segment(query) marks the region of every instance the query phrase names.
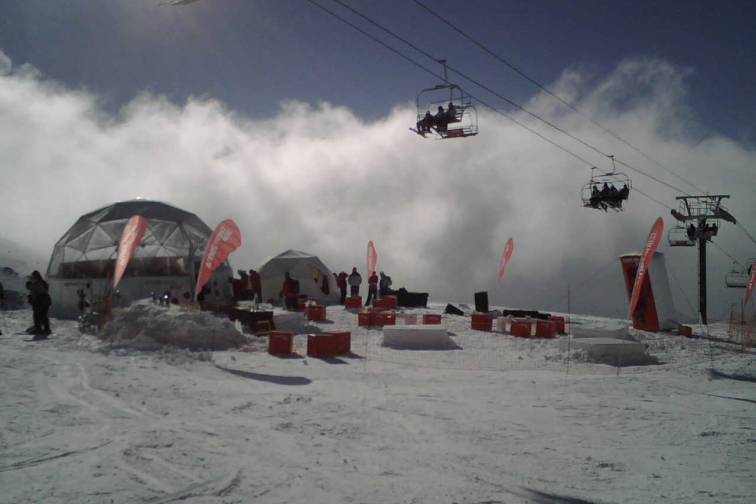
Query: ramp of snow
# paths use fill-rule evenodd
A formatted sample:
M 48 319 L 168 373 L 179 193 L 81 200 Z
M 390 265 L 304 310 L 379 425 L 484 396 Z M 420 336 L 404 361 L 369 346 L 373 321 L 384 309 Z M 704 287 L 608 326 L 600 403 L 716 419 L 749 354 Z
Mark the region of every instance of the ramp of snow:
M 435 325 L 404 325 L 402 326 L 388 326 L 383 328 L 383 346 L 401 349 L 434 349 L 443 350 L 457 347 L 449 336 L 445 328 Z

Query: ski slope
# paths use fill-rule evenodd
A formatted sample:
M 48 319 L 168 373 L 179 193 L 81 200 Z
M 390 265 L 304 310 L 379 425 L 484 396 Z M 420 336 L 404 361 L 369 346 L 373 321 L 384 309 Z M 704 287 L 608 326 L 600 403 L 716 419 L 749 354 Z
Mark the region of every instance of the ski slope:
M 754 383 L 708 377 L 709 366 L 727 372 L 752 372 L 753 355 L 736 353 L 720 344 L 665 335 L 637 334 L 662 363 L 652 366 L 617 368 L 581 361 L 560 351 L 558 340 L 521 339 L 469 330 L 469 318 L 448 316 L 443 321 L 459 349 L 432 351 L 397 350 L 381 347 L 381 331 L 356 328 L 356 316 L 337 307 L 328 307 L 329 322 L 313 324 L 279 313 L 276 321 L 297 329 L 297 358 L 275 358 L 264 352 L 266 338 L 254 338 L 246 351 L 190 352 L 167 348 L 150 353 L 126 347 L 112 348 L 88 336 L 81 337 L 74 322 L 53 320 L 53 339 L 38 343 L 24 342 L 29 336 L 16 334 L 30 325 L 31 310 L 5 312 L 0 343 L 0 503 L 171 503 L 534 503 L 579 502 L 606 503 L 751 503 L 756 493 L 752 465 L 756 455 L 756 396 Z M 343 328 L 353 330 L 352 356 L 328 360 L 305 358 L 306 333 Z M 612 327 L 622 322 L 594 317 L 572 317 L 584 327 Z

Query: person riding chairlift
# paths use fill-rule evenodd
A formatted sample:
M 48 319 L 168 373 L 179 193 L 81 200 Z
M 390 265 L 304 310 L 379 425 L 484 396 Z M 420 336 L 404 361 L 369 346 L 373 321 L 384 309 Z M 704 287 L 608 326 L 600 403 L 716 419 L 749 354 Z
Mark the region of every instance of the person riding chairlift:
M 441 134 L 446 133 L 449 120 L 446 112 L 444 111 L 443 106 L 439 106 L 437 113 L 434 117 L 437 132 Z
M 459 121 L 456 116 L 456 108 L 452 102 L 449 102 L 447 109 L 447 121 L 448 123 L 459 122 Z
M 417 131 L 422 134 L 430 133 L 431 129 L 435 124 L 435 120 L 430 111 L 427 111 L 424 117 L 417 124 Z

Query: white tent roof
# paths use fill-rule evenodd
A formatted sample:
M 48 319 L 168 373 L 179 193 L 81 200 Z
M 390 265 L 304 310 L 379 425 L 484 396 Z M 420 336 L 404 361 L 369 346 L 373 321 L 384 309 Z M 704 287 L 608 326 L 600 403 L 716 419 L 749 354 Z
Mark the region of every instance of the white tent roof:
M 306 252 L 295 250 L 288 250 L 271 258 L 260 267 L 259 272 L 261 279 L 263 300 L 273 299 L 277 301 L 283 282 L 285 273 L 289 272 L 291 277 L 300 282 L 300 293 L 319 300 L 324 303 L 332 303 L 338 301 L 339 297 L 332 272 L 317 256 Z M 329 289 L 329 294 L 322 293 L 321 285 L 316 282 L 316 278 L 321 279 L 325 276 Z

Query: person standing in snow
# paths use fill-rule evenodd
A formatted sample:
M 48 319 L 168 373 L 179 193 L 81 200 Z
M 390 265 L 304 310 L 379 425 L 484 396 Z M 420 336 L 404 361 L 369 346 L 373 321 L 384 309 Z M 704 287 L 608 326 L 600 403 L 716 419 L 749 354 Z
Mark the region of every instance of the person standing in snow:
M 340 299 L 340 304 L 345 304 L 346 295 L 347 291 L 347 274 L 342 270 L 336 277 L 336 283 L 340 291 L 341 296 Z
M 362 280 L 360 275 L 357 271 L 356 267 L 353 267 L 352 273 L 348 277 L 348 283 L 350 287 L 350 296 L 354 297 L 359 295 L 359 288 Z
M 51 334 L 48 312 L 51 304 L 51 299 L 49 295 L 49 286 L 44 280 L 39 272 L 35 270 L 32 274 L 30 280 L 27 284 L 29 289 L 29 301 L 32 306 L 33 312 L 34 330 L 33 328 L 34 340 L 46 339 L 49 334 Z
M 249 276 L 251 288 L 253 292 L 253 299 L 257 303 L 262 303 L 261 284 L 261 278 L 259 272 L 258 272 L 250 268 L 249 272 Z
M 285 279 L 279 297 L 284 297 L 284 309 L 296 309 L 297 307 L 298 286 L 296 281 L 291 278 L 289 272 L 285 272 Z
M 392 283 L 391 277 L 387 275 L 383 272 L 380 272 L 379 289 L 379 294 L 380 298 L 387 296 L 390 290 Z
M 368 306 L 371 302 L 373 300 L 377 298 L 378 290 L 378 284 L 379 280 L 377 275 L 374 270 L 372 274 L 369 278 L 368 283 L 369 283 L 368 288 L 368 296 L 366 301 L 365 306 Z

